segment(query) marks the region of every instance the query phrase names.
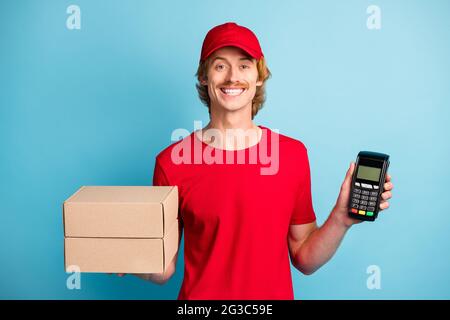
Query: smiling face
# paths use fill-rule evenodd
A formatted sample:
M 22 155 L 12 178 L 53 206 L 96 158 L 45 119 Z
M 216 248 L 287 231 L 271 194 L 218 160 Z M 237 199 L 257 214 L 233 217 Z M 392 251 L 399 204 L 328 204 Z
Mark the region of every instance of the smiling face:
M 255 96 L 257 86 L 261 86 L 264 82 L 258 80 L 258 73 L 256 60 L 249 56 L 241 49 L 234 47 L 225 47 L 216 51 L 210 56 L 208 69 L 207 78 L 201 81 L 202 85 L 208 86 L 208 92 L 210 100 L 212 112 L 219 110 L 235 111 L 248 107 L 251 113 L 252 101 Z

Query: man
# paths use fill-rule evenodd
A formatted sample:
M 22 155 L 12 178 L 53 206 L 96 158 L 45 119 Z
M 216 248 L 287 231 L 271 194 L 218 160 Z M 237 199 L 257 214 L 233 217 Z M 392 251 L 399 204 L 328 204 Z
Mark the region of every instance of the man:
M 309 162 L 306 147 L 299 141 L 253 123 L 253 119 L 264 102 L 264 84 L 270 75 L 258 40 L 251 30 L 233 23 L 226 23 L 210 30 L 204 40 L 197 76 L 199 96 L 208 108 L 210 116 L 208 125 L 166 148 L 157 155 L 153 181 L 154 185 L 178 185 L 180 198 L 179 226 L 185 235 L 185 266 L 183 282 L 178 299 L 293 299 L 293 292 L 289 256 L 296 269 L 307 275 L 312 274 L 332 257 L 348 229 L 361 221 L 350 218 L 347 213 L 351 179 L 355 164 L 351 163 L 344 180 L 336 204 L 322 227 L 317 226 L 312 204 Z M 200 162 L 195 163 L 195 145 L 200 144 L 202 157 L 206 154 L 236 159 L 241 154 L 248 160 L 251 152 L 270 148 L 279 166 L 269 174 L 261 174 L 261 169 L 264 165 L 260 158 L 256 163 Z M 175 273 L 176 257 L 165 274 L 140 275 L 145 279 L 158 283 L 164 283 Z M 388 174 L 380 206 L 381 210 L 388 208 L 393 186 Z M 253 133 L 242 139 L 235 139 L 242 130 Z M 180 158 L 194 160 L 179 162 Z M 216 134 L 207 134 L 212 129 Z

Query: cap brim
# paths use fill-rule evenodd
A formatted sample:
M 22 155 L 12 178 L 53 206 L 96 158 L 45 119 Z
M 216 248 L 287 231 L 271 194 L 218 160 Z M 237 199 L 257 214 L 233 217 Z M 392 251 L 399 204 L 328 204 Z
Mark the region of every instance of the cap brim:
M 203 61 L 207 59 L 213 52 L 224 47 L 230 47 L 228 46 L 236 47 L 242 50 L 248 54 L 251 57 L 255 59 L 259 59 L 264 56 L 262 54 L 258 53 L 242 44 L 234 42 L 225 42 L 227 43 L 222 43 L 210 49 L 201 60 Z

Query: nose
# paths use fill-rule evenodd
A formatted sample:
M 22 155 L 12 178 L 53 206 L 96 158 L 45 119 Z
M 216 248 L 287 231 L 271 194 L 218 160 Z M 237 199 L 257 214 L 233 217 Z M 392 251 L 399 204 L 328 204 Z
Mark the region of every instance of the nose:
M 229 70 L 227 76 L 227 78 L 228 82 L 232 83 L 236 83 L 239 82 L 239 68 L 236 66 L 232 66 Z

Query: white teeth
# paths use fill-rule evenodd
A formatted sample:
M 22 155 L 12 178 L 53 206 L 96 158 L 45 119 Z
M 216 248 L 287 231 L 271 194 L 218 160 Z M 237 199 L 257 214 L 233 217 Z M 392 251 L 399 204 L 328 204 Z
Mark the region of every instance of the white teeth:
M 221 88 L 221 91 L 228 95 L 234 95 L 232 96 L 240 95 L 244 90 L 243 88 L 235 89 Z

